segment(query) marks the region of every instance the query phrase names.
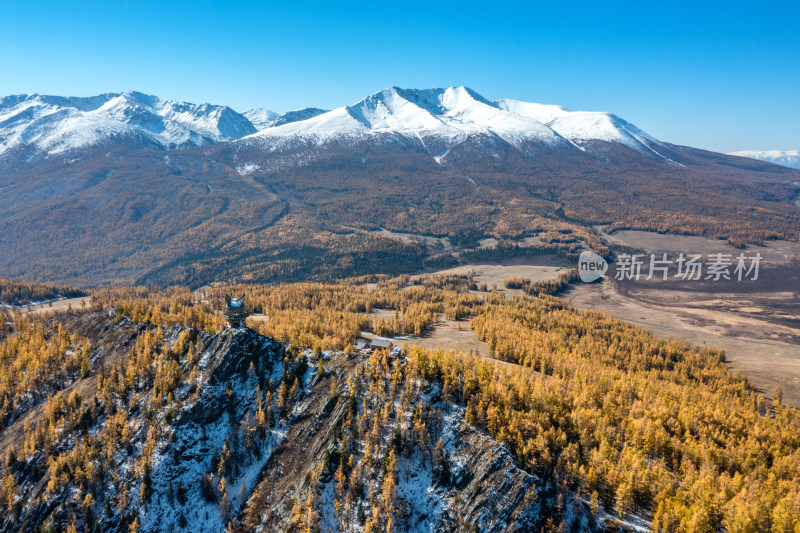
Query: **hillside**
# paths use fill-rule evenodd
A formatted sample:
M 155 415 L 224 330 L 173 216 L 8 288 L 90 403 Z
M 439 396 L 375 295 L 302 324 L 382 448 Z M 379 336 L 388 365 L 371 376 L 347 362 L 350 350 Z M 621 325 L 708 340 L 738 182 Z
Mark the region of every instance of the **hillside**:
M 148 329 L 124 320 L 116 324 L 103 312 L 67 318 L 66 329 L 85 331 L 100 325 L 105 332 L 93 338 L 95 349 L 104 355 L 92 363 L 97 375 L 75 382 L 25 419 L 24 446 L 10 445 L 19 429 L 13 425 L 4 432 L 3 531 L 52 527 L 60 531 L 72 523 L 90 530 L 124 531 L 133 526 L 142 531 L 194 531 L 251 530 L 258 526 L 270 531 L 328 528 L 340 531 L 448 530 L 474 524 L 486 531 L 534 530 L 566 511 L 586 527 L 595 525 L 586 505 L 570 499 L 557 514 L 543 510 L 555 504 L 555 487 L 520 469 L 507 449 L 465 421 L 463 407 L 442 398 L 439 385 L 406 385 L 394 390 L 394 399 L 378 394 L 364 370 L 378 362 L 331 351 L 321 357 L 294 349 L 285 354 L 283 346 L 248 330 L 227 329 L 214 336 L 182 328 Z M 136 377 L 130 389 L 114 377 L 121 358 L 155 357 L 169 362 L 154 375 Z M 62 436 L 54 437 L 41 422 L 55 416 Z M 387 386 L 393 376 L 384 359 Z M 406 360 L 395 351 L 388 357 L 399 362 Z M 147 344 L 156 347 L 156 353 L 148 354 Z
M 542 251 L 569 255 L 584 246 L 606 254 L 607 248 L 591 227 L 597 225 L 726 238 L 737 245 L 771 239 L 800 240 L 799 171 L 758 161 L 678 146 L 657 139 L 612 113 L 569 111 L 562 108 L 510 100 L 490 101 L 466 87 L 426 90 L 385 89 L 354 104 L 329 111 L 309 108 L 278 115 L 260 109 L 243 116 L 221 106 L 181 104 L 135 93 L 79 99 L 34 96 L 4 98 L 0 129 L 0 226 L 0 268 L 6 277 L 91 286 L 130 283 L 183 284 L 198 287 L 216 280 L 261 282 L 333 279 L 380 272 L 394 274 L 459 263 L 484 237 L 515 243 L 535 236 Z M 445 253 L 375 233 L 382 230 L 448 238 L 459 250 Z
M 228 287 L 192 293 L 187 290 L 114 289 L 95 292 L 93 310 L 17 319 L 0 344 L 2 417 L 0 428 L 2 530 L 32 531 L 40 528 L 117 531 L 251 531 L 259 527 L 268 531 L 492 531 L 789 531 L 799 526 L 800 421 L 796 410 L 758 395 L 744 378 L 725 369 L 721 352 L 654 337 L 642 329 L 595 312 L 580 311 L 545 294 L 550 286 L 542 283 L 539 297 L 513 301 L 477 286 L 468 276 L 418 279 L 381 277 L 334 284 L 291 284 L 247 287 L 247 300 L 256 312 L 248 329 L 224 329 L 215 311 Z M 352 346 L 363 330 L 394 337 L 424 332 L 440 314 L 463 320 L 491 347 L 491 358 L 413 347 L 413 339 L 396 339 L 397 348 L 357 351 Z M 392 320 L 366 315 L 375 308 L 396 310 Z M 11 375 L 28 376 L 19 383 Z
M 4 279 L 0 279 L 0 307 L 17 307 L 40 303 L 49 302 L 60 299 L 83 296 L 87 293 L 74 287 L 66 287 L 49 284 L 45 284 L 18 282 Z

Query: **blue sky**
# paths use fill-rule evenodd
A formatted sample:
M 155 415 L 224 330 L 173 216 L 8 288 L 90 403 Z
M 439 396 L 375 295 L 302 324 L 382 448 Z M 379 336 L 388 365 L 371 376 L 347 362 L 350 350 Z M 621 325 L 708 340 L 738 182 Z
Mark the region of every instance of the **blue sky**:
M 800 8 L 797 3 L 677 2 L 523 2 L 442 3 L 409 1 L 348 3 L 282 2 L 104 2 L 12 0 L 0 2 L 0 94 L 37 93 L 83 96 L 134 89 L 171 99 L 226 104 L 240 111 L 256 106 L 282 111 L 308 106 L 331 108 L 352 103 L 387 86 L 422 88 L 466 85 L 490 99 L 507 98 L 558 104 L 572 109 L 611 111 L 665 141 L 722 151 L 749 149 L 800 149 Z

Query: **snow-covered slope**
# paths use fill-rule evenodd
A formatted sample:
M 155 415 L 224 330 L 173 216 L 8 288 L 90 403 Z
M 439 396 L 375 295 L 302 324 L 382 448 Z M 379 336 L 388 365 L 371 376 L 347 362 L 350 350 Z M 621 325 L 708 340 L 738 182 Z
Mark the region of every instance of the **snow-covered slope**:
M 0 98 L 0 155 L 15 148 L 27 146 L 48 154 L 56 154 L 72 149 L 123 139 L 146 146 L 168 148 L 205 145 L 237 139 L 257 131 L 247 118 L 227 107 L 207 104 L 200 105 L 170 101 L 137 92 L 127 92 L 120 94 L 107 94 L 84 98 L 73 98 L 39 95 L 19 95 Z
M 259 131 L 271 126 L 273 121 L 280 115 L 268 109 L 258 108 L 253 108 L 241 114 L 248 119 L 255 128 Z
M 468 88 L 462 86 L 443 89 L 411 90 L 394 87 L 380 91 L 350 106 L 342 107 L 301 120 L 287 123 L 276 120 L 273 125 L 246 139 L 248 143 L 257 142 L 274 149 L 305 144 L 322 144 L 357 141 L 379 135 L 392 134 L 420 139 L 424 144 L 435 140 L 440 149 L 444 143 L 444 152 L 472 136 L 489 136 L 498 137 L 517 147 L 531 142 L 550 147 L 573 145 L 585 150 L 587 141 L 601 141 L 620 144 L 649 155 L 660 155 L 652 148 L 661 145 L 659 141 L 627 122 L 611 114 L 596 112 L 570 112 L 560 107 L 528 103 L 512 100 L 490 101 Z
M 310 107 L 287 112 L 277 117 L 269 126 L 279 126 L 281 125 L 313 118 L 329 111 L 322 109 Z
M 291 111 L 281 114 L 265 109 L 258 108 L 249 110 L 243 113 L 243 114 L 253 125 L 259 132 L 269 128 L 297 121 L 306 120 L 327 112 L 327 110 L 309 107 Z
M 594 151 L 593 140 L 621 145 L 651 156 L 659 156 L 659 141 L 617 116 L 599 112 L 572 112 L 560 107 L 509 100 L 490 101 L 468 88 L 460 86 L 443 89 L 414 90 L 394 87 L 382 90 L 352 105 L 328 111 L 315 108 L 306 108 L 279 114 L 259 107 L 240 114 L 225 106 L 199 105 L 171 101 L 135 92 L 81 98 L 35 95 L 19 95 L 0 98 L 0 156 L 19 147 L 28 148 L 49 155 L 98 144 L 120 142 L 142 147 L 171 149 L 225 142 L 246 138 L 246 142 L 272 150 L 298 146 L 316 146 L 342 142 L 346 144 L 388 135 L 408 138 L 421 143 L 440 162 L 452 148 L 470 138 L 499 139 L 524 150 L 530 143 L 547 148 L 579 148 L 585 151 Z
M 792 168 L 800 169 L 800 151 L 796 150 L 783 151 L 779 150 L 758 151 L 756 150 L 748 150 L 729 153 L 731 155 L 751 158 L 784 166 Z
M 661 145 L 659 141 L 628 122 L 610 113 L 598 112 L 569 111 L 559 106 L 523 102 L 511 99 L 505 99 L 495 102 L 499 107 L 522 116 L 536 120 L 548 126 L 562 136 L 579 146 L 583 143 L 595 140 L 620 143 L 638 151 L 649 149 L 651 145 Z
M 302 120 L 274 126 L 248 138 L 248 140 L 259 140 L 267 145 L 281 145 L 308 142 L 323 144 L 330 142 L 356 140 L 379 134 L 397 134 L 424 139 L 433 138 L 449 140 L 451 146 L 460 143 L 469 135 L 496 135 L 515 145 L 530 140 L 555 145 L 566 142 L 556 132 L 537 121 L 505 110 L 465 87 L 455 87 L 446 89 L 408 90 L 393 87 L 374 94 L 350 106 L 342 107 Z

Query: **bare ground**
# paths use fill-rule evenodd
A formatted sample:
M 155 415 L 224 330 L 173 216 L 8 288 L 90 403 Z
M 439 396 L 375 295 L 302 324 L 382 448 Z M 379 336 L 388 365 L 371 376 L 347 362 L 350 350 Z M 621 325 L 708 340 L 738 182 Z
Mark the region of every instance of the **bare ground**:
M 405 343 L 411 346 L 418 346 L 425 349 L 432 349 L 453 350 L 486 358 L 490 357 L 490 350 L 488 344 L 478 339 L 476 333 L 470 329 L 469 320 L 462 320 L 458 321 L 447 319 L 444 314 L 440 314 L 437 323 L 426 331 L 421 337 L 400 337 L 392 340 L 393 344 L 400 345 Z M 374 309 L 371 313 L 367 314 L 371 320 L 378 319 L 391 320 L 397 311 L 389 309 Z M 374 335 L 361 334 L 366 337 L 374 337 Z
M 545 281 L 555 279 L 568 268 L 560 264 L 557 259 L 552 259 L 546 256 L 533 259 L 526 259 L 510 260 L 501 264 L 468 264 L 428 273 L 413 275 L 411 279 L 433 276 L 458 275 L 472 274 L 475 281 L 480 284 L 486 283 L 489 290 L 497 290 L 502 292 L 507 296 L 523 296 L 524 292 L 519 289 L 509 289 L 505 287 L 505 281 L 517 277 L 527 278 L 533 281 Z
M 370 320 L 380 319 L 385 320 L 389 320 L 393 319 L 396 313 L 402 318 L 402 312 L 391 309 L 374 309 L 366 315 L 369 316 Z
M 470 329 L 469 321 L 464 320 L 458 321 L 450 320 L 441 315 L 436 325 L 425 333 L 422 337 L 416 337 L 401 341 L 413 346 L 418 346 L 425 349 L 432 349 L 453 350 L 486 358 L 490 358 L 490 349 L 488 344 L 478 339 L 476 333 Z
M 49 312 L 57 312 L 70 310 L 70 309 L 78 311 L 90 306 L 91 298 L 88 296 L 84 297 L 68 298 L 65 299 L 22 307 L 18 308 L 21 314 L 25 315 L 30 314 L 41 314 Z
M 758 391 L 772 398 L 775 387 L 781 386 L 785 404 L 800 407 L 800 266 L 800 243 L 771 241 L 762 246 L 748 246 L 744 251 L 748 256 L 758 251 L 763 256 L 759 280 L 746 282 L 682 281 L 612 281 L 614 269 L 612 264 L 605 282 L 572 287 L 563 297 L 577 307 L 595 309 L 646 328 L 659 336 L 671 337 L 701 346 L 712 346 L 726 351 L 726 365 L 732 370 L 744 374 Z M 635 231 L 621 231 L 612 235 L 602 234 L 609 243 L 651 253 L 659 252 L 708 254 L 715 253 L 729 253 L 735 255 L 742 251 L 721 240 Z
M 775 386 L 780 386 L 783 390 L 785 403 L 800 408 L 800 330 L 778 325 L 767 319 L 752 318 L 732 311 L 716 310 L 702 307 L 702 300 L 692 302 L 697 306 L 677 305 L 655 298 L 646 299 L 622 293 L 610 281 L 605 283 L 575 286 L 563 296 L 577 307 L 599 310 L 621 319 L 643 327 L 660 336 L 673 338 L 701 346 L 710 346 L 725 350 L 728 369 L 745 374 L 758 391 L 771 398 Z M 697 295 L 685 294 L 686 299 Z

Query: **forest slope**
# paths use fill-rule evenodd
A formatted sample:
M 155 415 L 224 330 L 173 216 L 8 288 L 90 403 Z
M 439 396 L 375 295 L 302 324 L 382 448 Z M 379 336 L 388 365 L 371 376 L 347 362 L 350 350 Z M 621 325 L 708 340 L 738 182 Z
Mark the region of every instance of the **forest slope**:
M 542 246 L 568 254 L 583 245 L 604 254 L 608 250 L 590 226 L 595 225 L 727 238 L 736 245 L 774 238 L 800 240 L 799 171 L 751 159 L 703 151 L 658 141 L 613 114 L 596 113 L 596 128 L 588 131 L 577 115 L 552 106 L 530 107 L 518 102 L 492 103 L 466 88 L 407 92 L 393 87 L 351 106 L 269 127 L 253 135 L 206 146 L 177 143 L 184 148 L 167 150 L 113 136 L 58 153 L 38 153 L 33 146 L 10 150 L 0 158 L 0 243 L 0 268 L 6 277 L 91 286 L 133 282 L 200 286 L 216 280 L 259 282 L 321 280 L 374 273 L 410 273 L 429 266 L 453 266 L 461 259 L 445 253 L 431 265 L 429 250 L 372 233 L 379 229 L 449 238 L 450 243 L 469 250 L 483 237 L 514 241 L 537 236 Z M 557 113 L 546 127 L 537 113 Z
M 306 528 L 321 525 L 343 531 L 425 530 L 469 526 L 482 531 L 614 529 L 622 520 L 648 524 L 654 531 L 789 531 L 799 526 L 800 418 L 796 410 L 757 395 L 743 377 L 726 371 L 721 353 L 655 337 L 642 329 L 595 312 L 579 311 L 551 296 L 510 300 L 497 293 L 481 299 L 468 277 L 425 279 L 407 288 L 408 278 L 373 278 L 374 287 L 351 283 L 250 286 L 247 298 L 269 320 L 252 326 L 292 344 L 280 344 L 251 330 L 220 329 L 222 321 L 215 311 L 226 288 L 207 289 L 201 302 L 189 290 L 116 289 L 93 293 L 94 309 L 82 313 L 20 319 L 0 346 L 8 371 L 0 381 L 5 415 L 2 441 L 4 530 L 34 530 L 34 524 L 123 530 L 133 523 L 145 530 L 201 528 L 250 530 L 257 525 Z M 351 344 L 364 328 L 399 336 L 431 326 L 441 312 L 452 317 L 471 316 L 471 325 L 501 362 L 450 352 L 405 347 L 355 354 Z M 8 376 L 30 373 L 40 366 L 49 370 L 47 397 L 30 395 L 43 387 L 33 380 L 18 384 Z M 376 307 L 402 310 L 401 319 L 370 319 L 365 313 Z

